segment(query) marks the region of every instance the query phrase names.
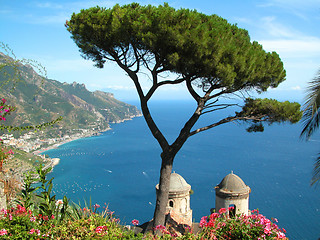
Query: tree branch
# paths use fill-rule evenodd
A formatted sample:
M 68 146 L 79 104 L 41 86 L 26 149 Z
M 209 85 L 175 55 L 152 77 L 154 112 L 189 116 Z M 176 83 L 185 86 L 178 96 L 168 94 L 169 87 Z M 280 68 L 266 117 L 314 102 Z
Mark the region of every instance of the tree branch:
M 192 81 L 190 77 L 189 76 L 186 80 L 186 85 L 188 90 L 191 95 L 196 101 L 199 104 L 201 98 L 200 97 L 196 92 L 192 86 Z
M 265 120 L 261 119 L 266 115 L 262 115 L 260 116 L 256 116 L 244 117 L 240 117 L 234 116 L 225 118 L 217 122 L 212 124 L 205 127 L 199 128 L 191 132 L 190 132 L 189 136 L 192 136 L 200 132 L 202 132 L 210 129 L 217 126 L 234 121 L 242 120 L 246 121 L 251 120 L 251 121 L 255 121 L 260 122 Z
M 192 128 L 198 120 L 201 114 L 201 112 L 203 109 L 205 102 L 204 100 L 200 98 L 198 104 L 198 105 L 195 111 L 191 117 L 189 119 L 181 130 L 178 137 L 176 139 L 171 146 L 174 153 L 176 153 L 179 151 L 190 135 L 190 132 Z
M 125 65 L 121 62 L 116 54 L 117 53 L 111 53 L 113 58 L 114 58 L 118 65 L 127 73 L 134 83 L 138 93 L 140 99 L 141 109 L 143 113 L 143 115 L 150 130 L 152 134 L 158 142 L 163 151 L 169 148 L 169 145 L 166 139 L 157 126 L 152 117 L 149 110 L 147 103 L 149 99 L 149 98 L 144 96 L 142 88 L 137 75 L 134 71 L 131 70 Z
M 134 54 L 136 59 L 135 63 L 137 64 L 136 70 L 133 72 L 138 73 L 140 69 L 140 60 L 139 53 L 136 48 L 137 47 L 132 46 L 133 48 Z
M 147 99 L 149 100 L 158 87 L 162 86 L 163 85 L 169 84 L 172 85 L 181 83 L 186 80 L 183 78 L 179 78 L 175 80 L 169 80 L 163 81 L 158 83 L 157 80 L 154 80 L 155 79 L 157 79 L 157 75 L 155 74 L 153 74 L 153 80 L 154 83 L 153 85 L 148 92 L 146 96 Z
M 210 108 L 217 107 L 217 108 L 203 112 L 200 114 L 202 115 L 212 112 L 219 110 L 225 109 L 232 106 L 240 106 L 237 104 L 220 104 L 218 105 L 211 106 L 209 107 L 205 107 L 205 109 Z M 217 106 L 222 106 L 220 107 Z

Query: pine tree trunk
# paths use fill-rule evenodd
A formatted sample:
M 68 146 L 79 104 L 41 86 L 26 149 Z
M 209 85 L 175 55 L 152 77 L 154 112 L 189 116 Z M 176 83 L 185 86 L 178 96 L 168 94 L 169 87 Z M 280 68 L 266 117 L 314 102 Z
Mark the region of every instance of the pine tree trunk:
M 161 225 L 165 226 L 165 219 L 166 209 L 168 201 L 169 190 L 170 186 L 170 178 L 172 170 L 173 162 L 173 156 L 165 156 L 165 154 L 162 154 L 162 163 L 160 172 L 159 187 L 154 214 L 154 220 L 153 225 L 154 229 L 154 233 L 158 234 L 159 232 L 155 231 L 156 226 Z

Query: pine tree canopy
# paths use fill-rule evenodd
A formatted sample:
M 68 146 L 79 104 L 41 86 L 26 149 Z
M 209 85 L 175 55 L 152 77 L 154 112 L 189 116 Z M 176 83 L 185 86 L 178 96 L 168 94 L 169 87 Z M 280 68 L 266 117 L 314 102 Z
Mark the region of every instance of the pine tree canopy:
M 216 15 L 205 15 L 194 10 L 184 9 L 175 9 L 165 4 L 157 7 L 152 5 L 142 6 L 136 3 L 122 6 L 116 5 L 112 8 L 95 7 L 84 10 L 77 14 L 73 14 L 71 20 L 66 22 L 66 26 L 85 58 L 93 60 L 97 66 L 102 68 L 106 60 L 112 60 L 138 72 L 141 65 L 153 70 L 156 74 L 167 71 L 181 75 L 191 80 L 193 84 L 204 90 L 213 86 L 217 89 L 222 89 L 226 92 L 231 92 L 254 89 L 258 92 L 265 91 L 270 87 L 277 87 L 285 78 L 286 74 L 278 54 L 274 52 L 270 53 L 263 50 L 262 46 L 255 41 L 251 42 L 247 31 L 229 23 L 224 19 Z

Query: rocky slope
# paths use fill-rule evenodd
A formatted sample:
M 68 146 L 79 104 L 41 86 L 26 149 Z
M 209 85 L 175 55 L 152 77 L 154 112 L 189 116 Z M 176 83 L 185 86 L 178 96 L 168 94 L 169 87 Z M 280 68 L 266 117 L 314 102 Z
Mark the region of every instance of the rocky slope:
M 119 122 L 125 119 L 128 119 L 141 114 L 139 110 L 134 106 L 121 102 L 114 98 L 113 94 L 100 91 L 91 92 L 87 90 L 84 84 L 79 84 L 75 82 L 71 84 L 64 83 L 54 80 L 42 77 L 35 71 L 33 67 L 27 64 L 22 64 L 5 55 L 0 52 L 0 98 L 7 98 L 8 104 L 16 106 L 17 110 L 8 118 L 10 125 L 20 126 L 30 124 L 38 124 L 54 120 L 61 115 L 64 119 L 53 128 L 61 133 L 75 129 L 94 129 L 98 131 L 105 129 L 113 122 Z

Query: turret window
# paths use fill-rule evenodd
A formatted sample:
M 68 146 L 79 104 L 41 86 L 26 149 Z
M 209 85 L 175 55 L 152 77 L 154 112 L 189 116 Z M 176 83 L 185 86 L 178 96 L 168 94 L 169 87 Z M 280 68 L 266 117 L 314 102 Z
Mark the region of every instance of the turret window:
M 235 204 L 231 204 L 231 206 L 230 204 L 228 209 L 229 213 L 229 217 L 231 218 L 235 217 L 236 213 L 236 205 Z

